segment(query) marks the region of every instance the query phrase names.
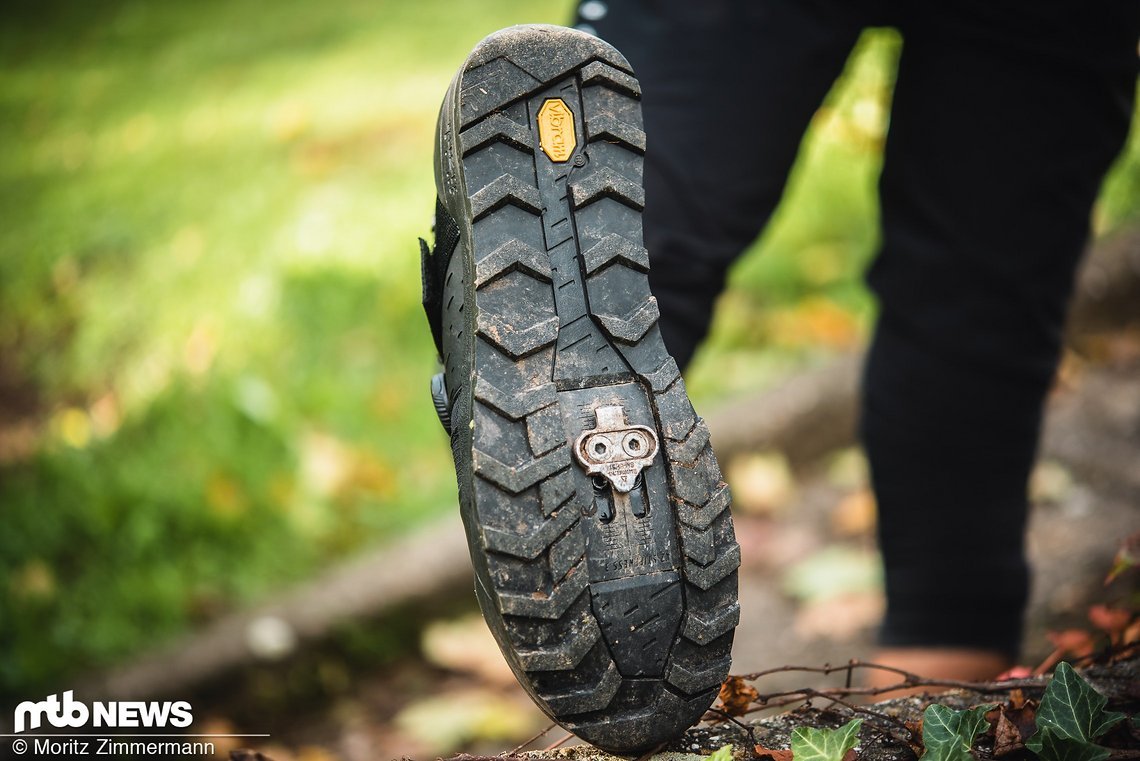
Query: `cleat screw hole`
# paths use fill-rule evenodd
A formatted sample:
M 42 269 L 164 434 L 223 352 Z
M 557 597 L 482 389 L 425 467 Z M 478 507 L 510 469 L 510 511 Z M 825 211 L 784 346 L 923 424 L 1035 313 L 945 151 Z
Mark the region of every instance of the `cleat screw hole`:
M 591 479 L 594 490 L 600 492 L 604 492 L 608 486 L 608 481 L 603 475 L 594 475 Z
M 597 455 L 603 455 L 606 453 L 607 449 L 606 445 L 601 442 L 597 442 L 593 447 L 594 451 Z

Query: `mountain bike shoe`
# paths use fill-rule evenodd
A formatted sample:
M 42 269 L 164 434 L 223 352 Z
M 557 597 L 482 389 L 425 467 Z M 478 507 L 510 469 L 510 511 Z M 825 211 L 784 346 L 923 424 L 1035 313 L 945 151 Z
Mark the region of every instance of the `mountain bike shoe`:
M 520 683 L 551 718 L 583 739 L 613 753 L 640 754 L 678 736 L 704 714 L 728 673 L 733 632 L 739 618 L 736 570 L 740 561 L 729 509 L 730 497 L 710 445 L 708 430 L 690 404 L 676 363 L 665 350 L 657 325 L 659 313 L 646 276 L 651 262 L 642 238 L 644 136 L 638 83 L 625 59 L 608 44 L 587 34 L 555 26 L 518 26 L 490 35 L 474 49 L 449 87 L 438 118 L 435 165 L 437 194 L 434 249 L 421 241 L 425 308 L 445 370 L 432 381 L 432 398 L 451 437 L 462 515 L 475 571 L 477 596 L 488 625 Z

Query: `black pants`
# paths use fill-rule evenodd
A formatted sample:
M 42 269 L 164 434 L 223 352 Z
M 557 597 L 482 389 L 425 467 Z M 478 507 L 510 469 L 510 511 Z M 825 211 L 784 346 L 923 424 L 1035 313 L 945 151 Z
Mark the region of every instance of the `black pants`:
M 1023 546 L 1028 478 L 1037 445 L 1043 400 L 1055 372 L 1075 266 L 1089 231 L 1089 213 L 1103 177 L 1126 138 L 1136 81 L 1140 4 L 1130 0 L 897 0 L 613 0 L 585 4 L 586 22 L 627 56 L 641 80 L 647 137 L 645 234 L 666 344 L 683 367 L 705 334 L 728 267 L 757 236 L 776 206 L 806 127 L 865 26 L 891 25 L 902 31 L 903 44 L 881 179 L 882 247 L 867 277 L 882 306 L 864 374 L 861 427 L 880 511 L 880 541 L 885 561 L 888 607 L 881 638 L 887 645 L 972 647 L 1016 654 L 1029 582 Z

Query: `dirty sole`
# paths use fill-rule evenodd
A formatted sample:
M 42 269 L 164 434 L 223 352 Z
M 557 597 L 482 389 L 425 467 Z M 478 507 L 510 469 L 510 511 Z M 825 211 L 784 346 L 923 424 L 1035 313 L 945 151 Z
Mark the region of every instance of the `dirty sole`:
M 642 166 L 646 143 L 640 112 L 640 87 L 624 58 L 605 42 L 571 29 L 526 25 L 497 32 L 478 45 L 451 86 L 440 115 L 436 166 L 439 197 L 459 231 L 455 252 L 442 275 L 441 320 L 450 417 L 463 516 L 476 572 L 476 589 L 485 617 L 520 682 L 549 716 L 582 738 L 611 752 L 638 753 L 672 739 L 701 717 L 728 672 L 733 630 L 739 619 L 736 570 L 740 560 L 728 508 L 730 500 L 702 421 L 695 415 L 675 362 L 666 352 L 657 326 L 658 308 L 648 284 L 649 256 L 641 240 Z

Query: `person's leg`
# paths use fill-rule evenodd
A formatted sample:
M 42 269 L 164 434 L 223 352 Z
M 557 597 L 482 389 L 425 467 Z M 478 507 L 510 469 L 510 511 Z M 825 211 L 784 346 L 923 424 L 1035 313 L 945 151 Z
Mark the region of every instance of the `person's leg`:
M 1043 402 L 1058 363 L 1064 317 L 1079 254 L 1088 235 L 1090 210 L 1104 175 L 1125 140 L 1131 114 L 1136 72 L 1137 5 L 1111 2 L 1024 2 L 996 4 L 978 1 L 923 4 L 922 16 L 901 19 L 904 41 L 881 182 L 884 241 L 867 279 L 881 300 L 881 310 L 865 372 L 861 433 L 869 456 L 879 509 L 888 601 L 881 641 L 895 660 L 906 647 L 916 656 L 946 650 L 989 654 L 992 671 L 1017 653 L 1029 580 L 1024 551 L 1027 480 L 1034 460 Z
M 672 355 L 683 369 L 709 328 L 714 300 L 723 288 L 727 268 L 755 238 L 777 205 L 805 128 L 841 69 L 866 19 L 868 2 L 851 3 L 845 0 L 749 0 L 702 2 L 687 0 L 596 0 L 580 4 L 578 21 L 621 50 L 640 79 L 647 146 L 645 166 L 645 241 L 651 260 L 650 282 L 661 309 L 661 332 Z

